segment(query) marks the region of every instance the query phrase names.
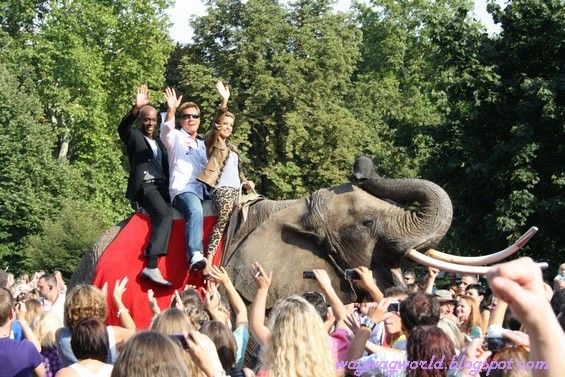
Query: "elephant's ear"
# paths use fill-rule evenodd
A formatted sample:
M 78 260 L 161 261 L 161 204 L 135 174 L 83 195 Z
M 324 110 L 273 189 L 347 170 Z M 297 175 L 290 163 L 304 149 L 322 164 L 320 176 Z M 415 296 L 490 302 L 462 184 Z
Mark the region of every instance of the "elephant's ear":
M 293 244 L 302 248 L 310 250 L 315 254 L 319 254 L 319 250 L 323 245 L 324 237 L 311 231 L 299 226 L 295 224 L 282 224 L 282 231 L 283 241 L 289 244 Z M 304 243 L 305 244 L 311 247 L 305 247 Z
M 266 271 L 273 270 L 273 280 L 267 301 L 267 308 L 272 307 L 278 299 L 300 292 L 305 292 L 314 289 L 315 281 L 302 279 L 303 270 L 299 267 L 302 262 L 310 266 L 306 259 L 309 255 L 312 259 L 311 268 L 325 268 L 333 279 L 337 292 L 341 299 L 348 302 L 354 300 L 356 296 L 352 288 L 337 283 L 338 275 L 330 262 L 321 255 L 321 246 L 323 242 L 319 235 L 304 229 L 294 224 L 283 224 L 279 223 L 278 227 L 283 243 L 283 248 L 265 250 L 266 254 L 263 266 Z M 226 269 L 231 277 L 234 285 L 244 300 L 252 303 L 256 294 L 256 285 L 249 271 L 249 267 L 254 260 L 262 260 L 256 256 L 257 248 L 253 247 L 252 243 L 245 244 L 252 247 L 242 247 L 235 251 L 238 255 L 228 261 Z M 289 263 L 289 259 L 295 258 L 297 263 Z M 288 254 L 289 250 L 294 250 L 294 255 Z
M 253 302 L 256 294 L 256 285 L 254 279 L 251 275 L 250 268 L 252 262 L 261 259 L 251 255 L 251 248 L 239 247 L 234 251 L 232 256 L 227 262 L 225 267 L 235 287 L 242 297 L 248 302 Z M 284 243 L 290 245 L 294 248 L 298 248 L 308 250 L 317 255 L 319 246 L 322 241 L 319 236 L 312 232 L 306 231 L 293 224 L 281 224 L 281 235 Z M 263 265 L 265 271 L 273 270 L 274 278 L 279 281 L 288 277 L 290 271 L 282 271 L 276 267 L 288 265 L 288 254 L 282 252 L 277 254 L 278 250 L 270 250 L 269 259 L 271 266 Z M 273 306 L 277 299 L 285 296 L 278 297 L 270 288 L 267 304 L 267 308 Z M 247 242 L 255 235 L 252 233 L 247 238 Z
M 343 302 L 353 302 L 357 300 L 357 293 L 353 285 L 350 281 L 340 278 L 344 276 L 344 269 L 339 265 L 334 256 L 326 252 L 330 248 L 326 244 L 326 240 L 324 236 L 315 233 L 293 224 L 284 224 L 282 228 L 283 239 L 294 240 L 294 244 L 304 250 L 308 250 L 313 254 L 326 262 L 326 267 L 324 268 L 332 278 L 333 286 Z

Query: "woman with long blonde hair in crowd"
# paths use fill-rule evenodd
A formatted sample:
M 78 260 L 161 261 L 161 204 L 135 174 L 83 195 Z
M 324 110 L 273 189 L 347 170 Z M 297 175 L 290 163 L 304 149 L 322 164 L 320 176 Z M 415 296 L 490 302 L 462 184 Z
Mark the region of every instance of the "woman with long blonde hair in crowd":
M 192 331 L 195 329 L 187 314 L 176 308 L 170 308 L 157 315 L 153 320 L 151 326 L 151 330 L 176 338 L 175 341 L 180 347 L 183 347 L 180 336 L 185 337 Z M 192 376 L 204 376 L 194 363 L 188 353 L 183 352 L 182 355 L 186 365 Z
M 294 295 L 278 301 L 275 305 L 268 321 L 268 327 L 271 334 L 265 348 L 263 356 L 262 369 L 256 376 L 285 377 L 303 377 L 334 376 L 336 372 L 327 334 L 323 322 L 313 306 L 300 296 Z

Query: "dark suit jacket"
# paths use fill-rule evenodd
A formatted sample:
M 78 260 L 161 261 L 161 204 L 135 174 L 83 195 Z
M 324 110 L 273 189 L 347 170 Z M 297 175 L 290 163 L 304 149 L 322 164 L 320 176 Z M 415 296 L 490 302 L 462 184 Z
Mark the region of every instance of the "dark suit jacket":
M 130 172 L 126 194 L 126 197 L 132 200 L 138 200 L 143 179 L 154 158 L 153 152 L 149 144 L 141 131 L 137 128 L 133 128 L 133 124 L 136 118 L 130 111 L 122 120 L 118 128 L 120 138 L 125 144 L 128 156 L 130 168 Z M 167 153 L 165 148 L 159 138 L 156 138 L 157 144 L 162 153 L 162 166 L 166 182 L 168 188 L 168 178 L 169 174 Z

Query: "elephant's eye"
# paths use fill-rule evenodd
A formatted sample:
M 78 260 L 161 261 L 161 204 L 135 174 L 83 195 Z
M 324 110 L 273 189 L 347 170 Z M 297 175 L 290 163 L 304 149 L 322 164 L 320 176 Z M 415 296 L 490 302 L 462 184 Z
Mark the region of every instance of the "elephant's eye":
M 370 218 L 369 218 L 362 220 L 362 225 L 366 227 L 372 227 L 374 224 L 374 219 Z

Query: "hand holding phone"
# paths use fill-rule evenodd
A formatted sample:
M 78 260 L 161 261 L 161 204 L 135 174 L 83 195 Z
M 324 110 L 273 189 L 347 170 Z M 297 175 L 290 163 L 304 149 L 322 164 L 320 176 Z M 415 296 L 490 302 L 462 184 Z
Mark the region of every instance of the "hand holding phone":
M 173 334 L 175 335 L 171 335 L 171 337 L 177 339 L 180 343 L 182 347 L 184 350 L 188 350 L 189 348 L 189 346 L 185 337 L 183 334 Z
M 392 302 L 394 303 L 390 303 L 387 309 L 387 312 L 399 312 L 399 308 L 400 304 L 399 302 Z
M 316 279 L 315 275 L 313 271 L 303 271 L 303 279 Z
M 347 269 L 344 271 L 345 277 L 345 279 L 350 280 L 360 280 L 361 277 L 360 276 L 358 272 L 353 269 Z

